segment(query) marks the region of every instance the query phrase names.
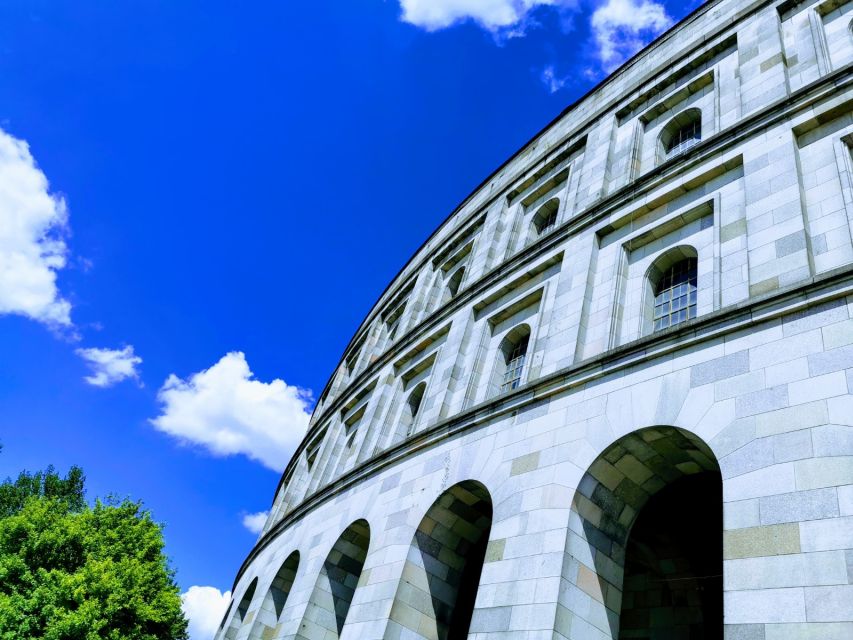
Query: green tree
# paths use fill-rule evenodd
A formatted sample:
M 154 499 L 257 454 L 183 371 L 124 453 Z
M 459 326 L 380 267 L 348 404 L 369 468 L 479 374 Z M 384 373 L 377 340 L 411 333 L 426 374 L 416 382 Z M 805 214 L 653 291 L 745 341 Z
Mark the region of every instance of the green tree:
M 63 480 L 51 468 L 42 474 L 22 474 L 17 481 L 7 480 L 0 488 L 0 640 L 187 640 L 187 622 L 182 613 L 179 591 L 165 555 L 162 528 L 139 503 L 126 500 L 97 501 L 90 507 L 83 499 L 83 474 L 75 467 Z
M 52 465 L 43 472 L 30 473 L 26 471 L 22 471 L 14 482 L 8 479 L 0 485 L 0 519 L 4 518 L 19 512 L 28 498 L 35 497 L 52 498 L 66 503 L 71 511 L 81 511 L 85 505 L 85 494 L 84 487 L 85 477 L 80 467 L 72 466 L 64 479 L 55 471 Z

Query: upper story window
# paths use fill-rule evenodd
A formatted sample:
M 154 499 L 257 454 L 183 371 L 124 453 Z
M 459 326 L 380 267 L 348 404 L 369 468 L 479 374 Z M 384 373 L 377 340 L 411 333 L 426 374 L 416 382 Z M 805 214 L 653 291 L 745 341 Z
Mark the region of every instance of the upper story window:
M 532 221 L 535 232 L 535 237 L 541 237 L 550 231 L 556 226 L 559 207 L 560 202 L 558 198 L 553 198 L 539 208 Z
M 500 389 L 502 393 L 515 389 L 521 384 L 527 355 L 530 333 L 529 327 L 523 325 L 510 333 L 501 346 L 501 350 L 504 360 L 504 371 Z
M 346 372 L 351 375 L 354 371 L 358 362 L 361 351 L 366 339 L 367 335 L 366 332 L 355 344 L 350 350 L 345 359 Z
M 674 326 L 696 317 L 697 313 L 697 258 L 689 257 L 676 262 L 664 270 L 659 276 L 654 288 L 653 330 L 659 330 Z
M 448 280 L 447 285 L 447 292 L 446 299 L 451 299 L 457 295 L 465 273 L 465 267 L 463 266 L 456 270 Z
M 411 392 L 406 401 L 401 418 L 401 423 L 406 429 L 406 434 L 411 435 L 417 417 L 421 407 L 426 386 L 426 382 L 421 382 Z
M 675 116 L 663 129 L 660 136 L 661 160 L 666 160 L 685 152 L 700 141 L 702 137 L 701 116 L 701 110 L 692 107 Z
M 393 340 L 396 336 L 399 328 L 401 318 L 407 304 L 403 302 L 388 315 L 386 319 L 387 336 L 389 340 Z

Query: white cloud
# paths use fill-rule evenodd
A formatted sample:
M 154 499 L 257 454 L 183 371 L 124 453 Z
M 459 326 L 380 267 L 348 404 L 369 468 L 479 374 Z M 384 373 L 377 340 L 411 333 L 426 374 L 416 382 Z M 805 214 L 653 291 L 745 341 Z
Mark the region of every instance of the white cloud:
M 184 442 L 201 445 L 216 455 L 243 454 L 276 471 L 281 471 L 306 430 L 310 413 L 311 394 L 309 390 L 289 385 L 279 378 L 267 383 L 255 380 L 242 352 L 230 352 L 210 368 L 191 375 L 187 380 L 171 374 L 158 392 L 158 399 L 163 405 L 161 415 L 151 421 L 156 428 L 173 436 Z
M 212 640 L 219 627 L 231 598 L 231 591 L 221 592 L 217 588 L 208 586 L 192 586 L 181 596 L 183 612 L 189 621 L 189 636 L 191 640 Z
M 67 210 L 63 199 L 49 192 L 48 178 L 37 166 L 27 143 L 0 130 L 0 314 L 19 314 L 55 327 L 69 326 L 71 304 L 60 296 L 56 283 L 56 272 L 66 266 L 67 248 L 61 236 L 66 230 Z
M 403 11 L 402 20 L 430 31 L 442 29 L 466 20 L 473 20 L 486 29 L 494 32 L 516 26 L 524 21 L 530 11 L 539 6 L 575 6 L 575 0 L 399 0 Z
M 255 534 L 260 534 L 268 517 L 269 513 L 267 510 L 252 514 L 247 514 L 243 516 L 242 523 L 246 529 Z
M 663 5 L 651 0 L 607 0 L 605 4 L 598 7 L 592 15 L 591 26 L 597 44 L 599 60 L 606 71 L 610 72 L 616 68 L 653 38 L 671 25 L 673 21 L 666 11 Z
M 138 379 L 137 365 L 141 364 L 142 358 L 134 354 L 133 346 L 129 345 L 122 349 L 92 348 L 85 348 L 77 349 L 76 353 L 87 362 L 92 374 L 84 378 L 88 383 L 98 387 L 109 387 L 126 379 Z
M 564 87 L 569 80 L 569 76 L 557 76 L 553 65 L 546 65 L 540 74 L 540 80 L 550 93 L 555 93 Z

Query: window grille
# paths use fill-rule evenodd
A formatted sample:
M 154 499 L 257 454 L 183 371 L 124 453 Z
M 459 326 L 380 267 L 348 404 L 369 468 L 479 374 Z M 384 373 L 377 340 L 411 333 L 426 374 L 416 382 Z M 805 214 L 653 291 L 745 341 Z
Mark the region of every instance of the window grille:
M 501 388 L 501 392 L 511 391 L 520 385 L 527 352 L 529 336 L 524 336 L 514 347 L 508 358 Z
M 668 159 L 684 152 L 696 144 L 701 140 L 701 121 L 697 118 L 675 131 L 665 147 L 666 156 Z
M 537 231 L 540 236 L 551 230 L 556 224 L 557 218 L 557 209 L 555 208 L 546 215 L 540 222 L 537 227 Z
M 560 200 L 554 197 L 540 208 L 533 220 L 533 224 L 536 233 L 536 237 L 540 237 L 544 235 L 556 226 Z
M 696 317 L 697 301 L 697 258 L 687 258 L 677 263 L 665 271 L 658 282 L 655 291 L 653 320 L 655 331 L 671 327 Z

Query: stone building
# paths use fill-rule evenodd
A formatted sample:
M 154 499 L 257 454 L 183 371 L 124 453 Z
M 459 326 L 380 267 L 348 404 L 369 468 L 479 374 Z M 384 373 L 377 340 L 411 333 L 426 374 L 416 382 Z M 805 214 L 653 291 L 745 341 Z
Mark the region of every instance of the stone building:
M 853 377 L 853 0 L 710 0 L 565 111 L 477 188 L 432 235 L 387 288 L 351 341 L 314 411 L 309 430 L 283 475 L 265 529 L 238 574 L 219 639 L 588 639 L 629 638 L 763 640 L 853 640 Z

